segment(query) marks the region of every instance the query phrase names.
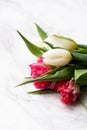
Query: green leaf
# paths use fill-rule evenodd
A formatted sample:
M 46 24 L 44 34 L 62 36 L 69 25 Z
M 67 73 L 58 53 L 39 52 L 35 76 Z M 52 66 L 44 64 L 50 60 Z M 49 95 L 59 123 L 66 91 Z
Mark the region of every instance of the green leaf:
M 48 37 L 46 32 L 37 24 L 35 23 L 37 30 L 39 35 L 42 40 L 46 39 Z
M 67 80 L 71 79 L 74 75 L 74 71 L 73 67 L 69 66 L 70 67 L 66 67 L 59 71 L 55 73 L 54 77 L 58 80 L 57 81 L 63 80 Z
M 87 69 L 87 65 L 82 64 L 78 62 L 76 63 L 71 64 L 73 63 L 68 64 L 73 67 L 75 70 L 79 70 L 83 69 L 83 70 Z
M 87 45 L 82 44 L 78 44 L 78 47 L 81 48 L 87 49 Z
M 81 69 L 79 70 L 75 70 L 75 75 L 74 76 L 76 81 L 82 74 L 83 74 L 87 72 L 87 69 Z
M 87 54 L 87 49 L 81 49 L 77 50 L 73 50 L 76 52 L 80 53 Z
M 53 49 L 54 48 L 52 43 L 50 43 L 45 41 L 43 42 L 49 46 L 49 47 Z
M 49 50 L 45 47 L 40 47 L 40 51 L 41 49 L 44 53 L 45 52 Z
M 56 72 L 61 70 L 65 68 L 65 66 L 61 66 L 59 67 L 53 68 L 44 74 L 43 73 L 40 77 L 48 75 L 52 75 L 56 73 Z
M 79 86 L 83 86 L 87 85 L 87 72 L 83 74 L 76 80 L 76 82 Z
M 25 43 L 30 52 L 36 56 L 39 57 L 43 54 L 39 47 L 35 45 L 29 41 L 18 31 L 17 30 L 18 33 Z
M 45 94 L 56 93 L 55 91 L 47 89 L 48 90 L 39 90 L 28 92 L 26 93 L 31 94 Z
M 50 75 L 49 77 L 49 75 L 45 76 L 42 76 L 35 79 L 31 79 L 24 82 L 18 85 L 19 86 L 23 85 L 37 81 L 54 81 L 67 80 L 71 79 L 74 75 L 74 71 L 72 67 L 65 67 L 65 68 L 61 70 L 56 72 L 54 75 Z
M 61 67 L 52 68 L 54 69 L 50 70 L 44 74 L 42 75 L 49 75 L 52 74 L 50 75 L 54 74 L 59 71 L 65 68 L 67 66 L 59 66 Z
M 84 64 L 87 64 L 87 54 L 80 53 L 73 51 L 71 51 L 71 53 L 73 57 L 74 60 L 79 61 Z

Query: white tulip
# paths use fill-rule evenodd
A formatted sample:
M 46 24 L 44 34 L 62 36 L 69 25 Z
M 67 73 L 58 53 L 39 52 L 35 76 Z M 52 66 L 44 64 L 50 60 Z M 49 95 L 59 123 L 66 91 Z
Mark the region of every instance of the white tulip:
M 65 49 L 70 50 L 74 50 L 78 47 L 77 46 L 76 42 L 68 38 L 63 37 L 61 36 L 53 35 L 49 35 L 48 38 L 45 39 L 45 41 L 53 44 L 55 48 L 56 47 L 65 48 Z
M 64 49 L 53 49 L 49 50 L 43 54 L 44 60 L 43 60 L 45 64 L 51 65 L 54 66 L 63 66 L 68 64 L 72 59 L 72 57 L 69 51 Z

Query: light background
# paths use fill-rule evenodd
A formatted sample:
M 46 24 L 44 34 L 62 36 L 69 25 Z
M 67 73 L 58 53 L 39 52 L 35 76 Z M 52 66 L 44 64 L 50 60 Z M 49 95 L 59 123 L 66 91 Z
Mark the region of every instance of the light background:
M 87 130 L 87 111 L 78 103 L 74 105 L 68 106 L 63 105 L 59 100 L 59 94 L 41 95 L 43 96 L 37 95 L 27 95 L 26 92 L 29 91 L 34 90 L 34 87 L 31 85 L 27 85 L 23 87 L 15 88 L 16 85 L 22 81 L 24 77 L 29 75 L 29 67 L 28 65 L 36 60 L 34 56 L 30 54 L 25 45 L 15 30 L 20 30 L 24 35 L 32 41 L 37 41 L 38 37 L 34 24 L 35 22 L 41 26 L 45 30 L 50 33 L 56 33 L 73 38 L 77 43 L 83 43 L 87 44 L 87 0 L 0 0 L 0 130 L 57 130 Z M 87 97 L 85 95 L 85 100 Z

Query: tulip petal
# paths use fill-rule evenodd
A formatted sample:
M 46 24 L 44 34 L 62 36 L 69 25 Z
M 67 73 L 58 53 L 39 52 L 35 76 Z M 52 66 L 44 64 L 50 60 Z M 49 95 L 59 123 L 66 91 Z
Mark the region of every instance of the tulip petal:
M 64 49 L 51 49 L 53 50 L 49 50 L 43 54 L 44 60 L 43 60 L 45 64 L 51 65 L 54 66 L 62 66 L 66 65 L 72 60 L 72 56 L 71 56 L 70 52 Z
M 67 49 L 68 50 L 74 50 L 78 47 L 76 43 L 76 42 L 69 38 L 64 37 L 56 35 L 50 35 L 46 38 L 48 39 L 45 39 L 45 41 L 50 43 L 54 44 L 54 47 L 58 47 Z

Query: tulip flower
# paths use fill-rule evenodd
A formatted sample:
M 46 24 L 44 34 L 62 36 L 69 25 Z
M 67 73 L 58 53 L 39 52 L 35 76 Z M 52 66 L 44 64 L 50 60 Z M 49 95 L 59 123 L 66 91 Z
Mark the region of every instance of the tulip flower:
M 43 62 L 37 62 L 29 65 L 31 69 L 31 76 L 32 78 L 36 78 L 42 74 L 44 74 L 50 70 L 51 70 L 51 67 L 42 63 Z
M 72 57 L 69 51 L 64 49 L 51 49 L 53 50 L 49 50 L 43 54 L 43 62 L 46 64 L 54 66 L 63 66 L 68 64 L 72 59 Z
M 71 103 L 76 101 L 80 95 L 80 92 L 79 87 L 74 80 L 69 80 L 71 81 L 59 81 L 57 85 L 57 91 L 60 92 L 61 97 L 61 101 L 65 104 L 71 104 Z
M 54 35 L 49 35 L 45 40 L 45 42 L 51 43 L 55 46 L 54 47 L 64 48 L 68 50 L 74 50 L 78 47 L 77 46 L 76 42 L 71 39 L 60 36 Z
M 43 57 L 40 57 L 37 62 L 30 65 L 31 71 L 31 78 L 35 79 L 36 78 L 41 75 L 44 74 L 50 70 L 51 70 L 51 67 L 49 66 L 44 64 L 43 61 Z M 37 81 L 39 82 L 34 82 L 34 86 L 38 89 L 45 89 L 52 83 L 48 81 Z

